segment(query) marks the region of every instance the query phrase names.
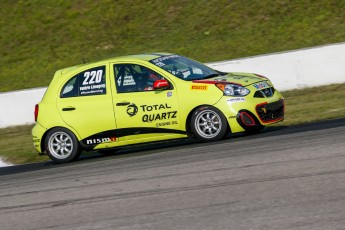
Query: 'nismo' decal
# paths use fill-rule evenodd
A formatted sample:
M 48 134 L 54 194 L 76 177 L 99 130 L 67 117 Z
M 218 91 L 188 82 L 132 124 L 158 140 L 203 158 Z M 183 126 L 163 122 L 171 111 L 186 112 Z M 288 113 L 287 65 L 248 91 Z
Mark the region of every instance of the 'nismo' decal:
M 113 142 L 117 140 L 117 138 L 122 137 L 133 135 L 143 134 L 160 133 L 167 133 L 182 134 L 186 134 L 186 132 L 184 131 L 172 129 L 159 128 L 143 127 L 137 127 L 133 128 L 125 128 L 113 130 L 110 130 L 98 133 L 90 136 L 81 140 L 81 144 L 85 147 L 93 149 L 97 145 L 102 143 Z

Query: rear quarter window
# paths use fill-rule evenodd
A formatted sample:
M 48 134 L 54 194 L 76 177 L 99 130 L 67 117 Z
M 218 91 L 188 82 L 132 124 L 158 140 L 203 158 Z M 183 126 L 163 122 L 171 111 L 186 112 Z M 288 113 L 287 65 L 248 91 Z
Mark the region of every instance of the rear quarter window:
M 75 97 L 82 96 L 97 95 L 106 94 L 106 77 L 105 66 L 102 66 L 90 69 L 89 69 L 79 73 L 67 81 L 63 87 L 61 91 L 60 96 L 62 98 Z

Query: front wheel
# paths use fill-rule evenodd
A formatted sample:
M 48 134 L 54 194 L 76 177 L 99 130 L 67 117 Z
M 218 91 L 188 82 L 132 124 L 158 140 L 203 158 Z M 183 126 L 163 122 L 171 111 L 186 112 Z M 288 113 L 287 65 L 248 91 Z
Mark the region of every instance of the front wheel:
M 227 128 L 228 124 L 222 112 L 215 108 L 211 106 L 203 106 L 196 109 L 192 116 L 191 121 L 191 128 L 192 132 L 196 138 L 204 142 L 220 140 L 227 134 Z
M 70 162 L 77 159 L 79 157 L 80 153 L 80 147 L 77 139 L 73 133 L 67 129 L 63 128 L 54 128 L 48 132 L 47 136 L 45 140 L 45 145 L 47 153 L 52 160 L 56 163 L 65 163 Z

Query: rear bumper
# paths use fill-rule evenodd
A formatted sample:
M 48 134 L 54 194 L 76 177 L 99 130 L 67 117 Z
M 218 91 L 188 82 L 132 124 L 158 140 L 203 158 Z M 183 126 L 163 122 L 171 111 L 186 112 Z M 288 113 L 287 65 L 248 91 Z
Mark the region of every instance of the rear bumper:
M 36 150 L 39 154 L 43 154 L 42 144 L 43 138 L 43 136 L 46 131 L 46 129 L 42 126 L 40 124 L 36 123 L 32 130 L 32 135 L 33 145 Z

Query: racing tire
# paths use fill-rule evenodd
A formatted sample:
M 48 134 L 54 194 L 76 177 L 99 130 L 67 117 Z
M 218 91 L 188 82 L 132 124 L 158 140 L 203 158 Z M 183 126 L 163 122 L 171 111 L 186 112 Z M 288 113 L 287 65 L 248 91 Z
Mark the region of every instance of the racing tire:
M 47 135 L 45 139 L 45 145 L 46 151 L 49 157 L 56 163 L 67 163 L 75 160 L 79 158 L 81 151 L 79 143 L 75 135 L 69 130 L 65 128 L 55 128 L 50 130 Z
M 206 142 L 215 141 L 220 140 L 224 138 L 228 131 L 228 124 L 226 119 L 220 110 L 214 107 L 210 106 L 202 106 L 197 108 L 192 115 L 191 122 L 191 130 L 195 137 L 201 141 Z

